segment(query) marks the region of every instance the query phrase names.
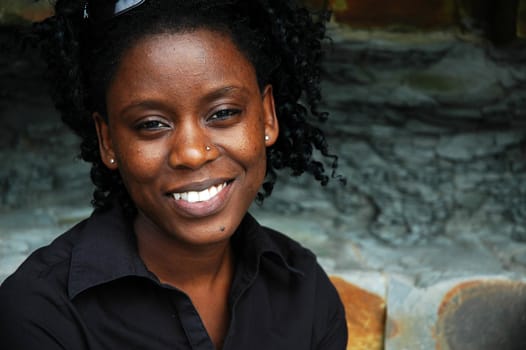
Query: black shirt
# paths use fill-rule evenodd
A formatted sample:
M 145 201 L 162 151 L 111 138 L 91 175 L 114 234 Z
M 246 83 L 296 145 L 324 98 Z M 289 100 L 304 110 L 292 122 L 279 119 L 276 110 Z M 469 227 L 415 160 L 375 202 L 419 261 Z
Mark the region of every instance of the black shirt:
M 146 267 L 138 255 L 134 234 L 130 224 L 118 207 L 106 212 L 97 212 L 58 238 L 50 245 L 36 251 L 0 286 L 0 349 L 34 350 L 131 349 L 214 349 L 213 345 L 196 310 L 188 296 L 175 288 L 161 283 Z M 346 349 L 347 333 L 344 310 L 336 291 L 312 253 L 282 234 L 260 226 L 248 213 L 231 239 L 236 260 L 236 269 L 229 296 L 230 323 L 223 349 L 282 349 L 286 350 L 307 349 Z

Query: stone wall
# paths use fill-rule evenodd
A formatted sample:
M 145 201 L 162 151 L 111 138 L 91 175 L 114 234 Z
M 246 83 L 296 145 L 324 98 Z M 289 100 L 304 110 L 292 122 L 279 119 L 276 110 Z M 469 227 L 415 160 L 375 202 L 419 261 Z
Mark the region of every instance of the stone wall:
M 392 36 L 390 41 L 371 32 L 363 32 L 344 39 L 345 34 L 337 33 L 334 46 L 327 65 L 325 77 L 326 104 L 331 113 L 326 129 L 334 151 L 340 156 L 340 172 L 348 178 L 347 188 L 331 187 L 329 201 L 344 231 L 362 232 L 392 244 L 419 244 L 442 235 L 455 235 L 463 233 L 504 235 L 520 241 L 526 238 L 525 184 L 526 176 L 525 148 L 526 134 L 526 51 L 521 47 L 499 51 L 483 42 L 456 39 L 454 33 Z M 297 187 L 305 186 L 301 180 Z

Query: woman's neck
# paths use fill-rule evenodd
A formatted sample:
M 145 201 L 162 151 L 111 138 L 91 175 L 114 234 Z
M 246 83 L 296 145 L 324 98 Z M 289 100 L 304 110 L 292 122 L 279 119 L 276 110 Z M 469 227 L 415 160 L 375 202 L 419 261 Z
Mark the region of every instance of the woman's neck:
M 225 279 L 230 280 L 233 275 L 233 255 L 229 240 L 202 246 L 193 246 L 158 232 L 149 232 L 136 225 L 135 229 L 139 254 L 148 269 L 158 277 L 160 281 L 188 292 L 197 288 L 213 289 L 215 284 L 225 284 Z
M 149 270 L 157 276 L 162 283 L 170 285 L 186 293 L 190 298 L 202 320 L 209 335 L 216 349 L 221 349 L 227 332 L 230 316 L 227 301 L 234 273 L 234 259 L 232 249 L 229 240 L 203 246 L 194 246 L 185 244 L 169 236 L 156 231 L 147 230 L 135 222 L 135 229 L 139 254 Z

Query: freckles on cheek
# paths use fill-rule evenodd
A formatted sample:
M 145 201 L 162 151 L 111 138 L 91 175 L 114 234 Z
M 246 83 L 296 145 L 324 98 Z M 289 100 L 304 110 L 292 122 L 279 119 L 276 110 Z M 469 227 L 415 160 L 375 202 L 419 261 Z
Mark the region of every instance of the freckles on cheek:
M 158 177 L 160 169 L 163 164 L 163 154 L 158 148 L 138 148 L 136 149 L 129 149 L 123 160 L 126 174 L 125 176 L 130 178 L 131 181 L 142 183 L 149 182 Z

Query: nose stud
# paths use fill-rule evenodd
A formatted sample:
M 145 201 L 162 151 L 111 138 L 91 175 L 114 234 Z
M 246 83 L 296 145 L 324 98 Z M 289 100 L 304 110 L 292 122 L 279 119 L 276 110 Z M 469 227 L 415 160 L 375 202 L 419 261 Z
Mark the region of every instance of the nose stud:
M 211 151 L 211 147 L 209 146 L 207 146 L 205 147 L 206 151 Z

